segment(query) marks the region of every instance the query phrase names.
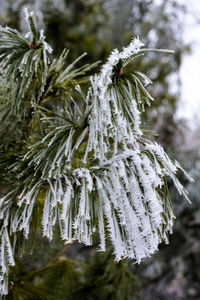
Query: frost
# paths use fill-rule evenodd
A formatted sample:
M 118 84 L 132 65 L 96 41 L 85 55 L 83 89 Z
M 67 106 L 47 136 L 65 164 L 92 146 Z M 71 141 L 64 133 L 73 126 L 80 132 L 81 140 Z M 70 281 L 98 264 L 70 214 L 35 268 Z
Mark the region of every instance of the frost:
M 126 59 L 133 55 L 133 54 L 137 54 L 144 45 L 139 39 L 140 38 L 134 38 L 128 46 L 123 48 L 123 50 L 120 54 L 120 58 L 122 59 Z
M 39 43 L 43 43 L 44 47 L 44 50 L 49 53 L 52 53 L 53 51 L 52 47 L 45 41 L 46 36 L 45 38 L 44 33 L 44 32 L 45 31 L 41 30 L 40 31 Z
M 92 99 L 93 103 L 93 107 L 90 118 L 89 131 L 90 132 L 88 146 L 85 157 L 85 161 L 88 154 L 93 148 L 95 157 L 101 161 L 105 160 L 105 153 L 108 152 L 109 138 L 113 136 L 116 150 L 117 152 L 118 145 L 122 143 L 122 144 L 126 145 L 128 141 L 134 145 L 136 143 L 135 138 L 130 127 L 130 123 L 133 123 L 135 134 L 141 135 L 140 124 L 140 113 L 137 106 L 136 101 L 133 96 L 132 87 L 128 84 L 125 94 L 127 104 L 124 109 L 126 109 L 126 115 L 121 107 L 119 107 L 119 103 L 123 101 L 123 96 L 111 87 L 114 67 L 118 64 L 121 59 L 126 60 L 132 55 L 136 55 L 140 50 L 143 45 L 137 38 L 134 38 L 128 47 L 124 48 L 121 54 L 117 49 L 113 50 L 105 65 L 103 66 L 99 75 L 91 77 L 91 82 L 92 88 L 89 92 L 89 95 Z M 127 114 L 130 121 L 127 120 Z
M 29 22 L 29 18 L 32 17 L 33 17 L 34 14 L 33 11 L 28 11 L 28 9 L 26 6 L 24 9 L 24 15 L 27 22 L 28 23 Z
M 120 52 L 114 49 L 106 63 L 102 68 L 100 74 L 91 77 L 91 85 L 86 96 L 87 104 L 86 113 L 90 112 L 87 125 L 78 136 L 75 127 L 68 128 L 61 126 L 49 133 L 37 144 L 30 148 L 22 160 L 23 164 L 27 161 L 28 167 L 33 167 L 34 171 L 33 178 L 29 186 L 22 187 L 17 198 L 14 190 L 0 200 L 0 219 L 1 223 L 0 236 L 0 295 L 8 294 L 8 274 L 9 266 L 14 266 L 14 242 L 17 233 L 21 231 L 28 239 L 34 207 L 42 191 L 44 203 L 42 219 L 43 236 L 44 234 L 50 241 L 53 237 L 55 225 L 59 224 L 62 239 L 66 244 L 77 240 L 91 246 L 94 231 L 98 232 L 100 240 L 98 250 L 105 251 L 107 236 L 112 241 L 114 254 L 117 261 L 128 257 L 139 263 L 158 249 L 158 245 L 163 239 L 167 242 L 167 236 L 172 230 L 175 217 L 166 190 L 166 177 L 171 178 L 180 194 L 184 195 L 188 199 L 187 192 L 176 177 L 177 170 L 181 170 L 187 175 L 178 162 L 171 160 L 159 144 L 149 141 L 142 136 L 140 112 L 144 107 L 144 103 L 148 103 L 153 99 L 144 86 L 152 82 L 145 75 L 139 72 L 135 72 L 132 77 L 134 84 L 126 78 L 121 85 L 115 82 L 115 68 L 121 60 L 124 64 L 131 57 L 145 50 L 139 39 L 135 38 Z M 79 150 L 85 142 L 85 151 L 82 163 L 84 167 L 77 167 L 73 160 L 75 152 Z M 46 52 L 51 53 L 51 50 L 44 40 L 44 32 L 40 31 L 40 41 L 44 46 L 44 60 L 47 60 Z M 34 183 L 34 175 L 38 175 L 38 170 L 42 173 L 39 182 Z M 71 99 L 77 112 L 82 116 L 77 104 Z M 53 146 L 58 143 L 61 136 L 63 138 L 55 152 Z M 38 60 L 34 55 L 35 68 L 37 69 Z M 27 57 L 23 57 L 22 65 L 26 65 Z M 34 147 L 39 148 L 38 152 L 34 154 Z M 50 159 L 48 155 L 52 149 L 53 154 Z M 81 91 L 79 86 L 75 86 L 77 90 Z M 61 81 L 65 74 L 61 73 Z M 44 77 L 43 87 L 46 82 Z M 12 203 L 17 203 L 14 208 Z

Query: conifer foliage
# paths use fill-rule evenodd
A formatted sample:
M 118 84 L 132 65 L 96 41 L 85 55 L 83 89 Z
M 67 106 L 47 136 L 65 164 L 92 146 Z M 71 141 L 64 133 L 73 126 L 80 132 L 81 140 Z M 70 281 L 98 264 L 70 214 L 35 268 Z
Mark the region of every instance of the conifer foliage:
M 123 72 L 126 65 L 134 61 L 136 57 L 144 55 L 147 50 L 138 38 L 134 38 L 129 45 L 120 52 L 115 48 L 97 75 L 89 76 L 92 68 L 96 67 L 97 63 L 76 68 L 75 65 L 82 57 L 77 58 L 75 62 L 66 67 L 67 51 L 63 50 L 59 58 L 52 59 L 52 50 L 45 40 L 43 32 L 36 29 L 33 14 L 26 12 L 26 18 L 31 30 L 25 36 L 16 30 L 0 27 L 0 52 L 1 84 L 0 115 L 2 143 L 0 147 L 0 165 L 2 172 L 3 195 L 0 201 L 0 292 L 2 296 L 8 293 L 8 280 L 9 266 L 15 266 L 14 255 L 19 252 L 21 240 L 27 239 L 35 233 L 40 220 L 44 236 L 52 240 L 55 227 L 59 226 L 61 238 L 65 243 L 71 243 L 76 240 L 91 246 L 93 234 L 99 232 L 99 250 L 105 251 L 107 237 L 112 241 L 115 256 L 117 261 L 127 257 L 137 262 L 153 253 L 163 239 L 167 242 L 167 234 L 172 231 L 174 216 L 168 191 L 166 177 L 170 177 L 179 192 L 187 198 L 187 193 L 175 175 L 180 168 L 185 173 L 178 162 L 170 159 L 161 146 L 154 142 L 141 128 L 140 114 L 153 99 L 145 88 L 151 81 L 146 75 L 135 71 L 127 75 Z M 12 137 L 8 138 L 8 133 L 12 132 Z

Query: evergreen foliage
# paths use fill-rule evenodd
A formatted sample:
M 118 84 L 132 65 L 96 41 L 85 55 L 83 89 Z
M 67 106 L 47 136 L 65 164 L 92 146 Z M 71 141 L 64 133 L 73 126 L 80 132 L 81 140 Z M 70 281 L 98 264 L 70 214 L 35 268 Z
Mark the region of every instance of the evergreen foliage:
M 93 253 L 92 258 L 85 262 L 78 260 L 68 259 L 62 255 L 61 251 L 45 264 L 38 268 L 31 271 L 18 261 L 16 262 L 15 271 L 10 277 L 10 289 L 8 299 L 17 300 L 15 299 L 28 300 L 33 299 L 52 300 L 57 299 L 61 300 L 70 299 L 78 300 L 80 299 L 87 300 L 91 299 L 119 300 L 123 299 L 128 300 L 134 300 L 139 295 L 140 285 L 136 276 L 132 274 L 129 266 L 126 261 L 120 261 L 120 263 L 113 262 L 114 257 L 111 253 L 111 248 L 107 252 L 99 254 Z
M 99 250 L 105 251 L 107 238 L 111 239 L 117 261 L 127 257 L 137 262 L 153 253 L 163 239 L 167 241 L 168 232 L 172 231 L 174 216 L 167 186 L 166 176 L 170 177 L 179 192 L 187 198 L 187 193 L 176 176 L 178 168 L 184 172 L 179 163 L 169 158 L 161 146 L 152 141 L 141 127 L 140 113 L 153 99 L 145 86 L 151 82 L 146 75 L 135 71 L 130 74 L 124 74 L 124 68 L 137 57 L 145 54 L 148 49 L 136 38 L 120 52 L 115 48 L 99 73 L 88 78 L 87 72 L 94 68 L 97 64 L 83 66 L 75 69 L 75 65 L 83 56 L 79 57 L 71 64 L 66 66 L 67 50 L 63 51 L 57 59 L 52 59 L 50 46 L 46 42 L 42 31 L 37 31 L 32 13 L 26 12 L 26 17 L 30 30 L 25 36 L 16 30 L 0 27 L 1 79 L 1 124 L 2 144 L 0 150 L 0 164 L 2 171 L 2 184 L 4 195 L 0 201 L 0 218 L 1 222 L 0 239 L 0 260 L 1 264 L 0 275 L 0 291 L 2 295 L 8 294 L 8 278 L 9 266 L 15 266 L 14 256 L 21 248 L 23 239 L 36 234 L 40 219 L 44 236 L 51 240 L 58 224 L 62 240 L 67 244 L 77 240 L 91 246 L 93 234 L 98 231 L 100 240 Z M 8 139 L 4 133 L 12 128 L 13 138 Z M 22 138 L 18 141 L 19 133 Z

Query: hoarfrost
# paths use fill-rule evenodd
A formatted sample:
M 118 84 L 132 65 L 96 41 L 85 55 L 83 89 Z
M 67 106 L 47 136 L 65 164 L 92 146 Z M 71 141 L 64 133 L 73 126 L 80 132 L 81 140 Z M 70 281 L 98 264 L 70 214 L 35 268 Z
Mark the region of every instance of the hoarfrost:
M 187 193 L 176 177 L 177 170 L 182 169 L 180 165 L 169 158 L 160 145 L 151 141 L 141 140 L 142 136 L 140 114 L 140 108 L 142 104 L 142 93 L 148 100 L 153 100 L 138 78 L 134 75 L 135 87 L 131 85 L 129 81 L 125 81 L 122 90 L 113 84 L 114 67 L 118 64 L 120 60 L 125 61 L 140 52 L 143 45 L 138 39 L 133 39 L 128 47 L 123 48 L 122 52 L 114 50 L 101 70 L 100 74 L 91 77 L 91 87 L 88 91 L 87 101 L 92 103 L 91 111 L 88 120 L 88 125 L 74 143 L 76 133 L 74 127 L 68 131 L 68 135 L 51 161 L 45 161 L 40 182 L 24 188 L 18 196 L 16 201 L 15 193 L 8 194 L 0 200 L 0 218 L 2 226 L 0 232 L 0 293 L 3 295 L 8 293 L 8 274 L 9 266 L 14 266 L 14 240 L 17 232 L 23 231 L 27 239 L 31 224 L 34 207 L 44 183 L 48 186 L 44 199 L 44 204 L 42 220 L 43 235 L 52 240 L 55 224 L 59 224 L 62 239 L 67 243 L 77 240 L 91 246 L 93 233 L 98 230 L 100 241 L 98 250 L 105 251 L 107 234 L 113 243 L 114 253 L 117 261 L 124 258 L 130 258 L 139 263 L 144 258 L 149 256 L 157 250 L 159 244 L 163 239 L 167 240 L 167 234 L 172 231 L 173 223 L 175 218 L 169 199 L 162 196 L 166 186 L 166 175 L 172 179 L 178 191 L 187 198 Z M 73 168 L 71 162 L 73 155 L 87 138 L 83 164 L 88 162 L 90 156 L 98 162 L 89 167 Z M 32 149 L 23 158 L 24 162 L 30 158 L 29 166 L 33 165 L 36 173 L 42 161 L 46 158 L 46 149 L 32 156 Z M 52 148 L 59 135 L 66 128 L 58 127 L 58 131 L 54 135 L 50 132 L 40 143 L 47 143 Z M 151 83 L 145 75 L 138 73 L 146 85 Z M 15 211 L 12 206 L 13 200 L 18 204 Z M 44 51 L 51 52 L 50 48 L 45 44 Z M 61 170 L 60 164 L 64 159 L 65 167 Z M 44 37 L 41 31 L 40 39 L 44 44 Z M 27 63 L 25 57 L 23 63 Z

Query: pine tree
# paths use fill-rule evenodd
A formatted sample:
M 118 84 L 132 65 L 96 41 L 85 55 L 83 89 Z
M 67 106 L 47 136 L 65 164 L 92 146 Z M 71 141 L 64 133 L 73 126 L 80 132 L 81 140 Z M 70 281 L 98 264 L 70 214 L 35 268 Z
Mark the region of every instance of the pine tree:
M 168 242 L 168 232 L 172 231 L 174 216 L 167 184 L 167 177 L 173 181 L 178 191 L 188 199 L 187 192 L 177 178 L 176 173 L 180 169 L 188 176 L 177 161 L 170 159 L 161 146 L 154 142 L 149 132 L 142 129 L 140 113 L 154 100 L 145 87 L 152 82 L 147 76 L 134 70 L 131 74 L 125 74 L 125 67 L 148 51 L 158 51 L 154 49 L 146 49 L 138 38 L 134 38 L 128 46 L 123 48 L 121 52 L 115 48 L 98 74 L 91 75 L 92 69 L 97 67 L 98 63 L 76 67 L 85 54 L 79 57 L 71 64 L 66 66 L 68 52 L 65 48 L 57 60 L 52 58 L 52 49 L 46 41 L 43 32 L 36 29 L 33 14 L 26 11 L 26 17 L 30 30 L 25 36 L 18 31 L 7 27 L 0 27 L 1 91 L 0 114 L 1 130 L 0 162 L 1 170 L 1 189 L 3 194 L 0 200 L 0 218 L 1 222 L 0 237 L 0 294 L 7 295 L 9 266 L 15 266 L 14 256 L 22 250 L 25 239 L 32 240 L 41 225 L 44 237 L 52 240 L 58 226 L 60 235 L 65 244 L 78 241 L 87 245 L 92 245 L 95 232 L 99 233 L 99 251 L 105 251 L 107 239 L 112 241 L 115 259 L 131 258 L 137 263 L 157 250 L 159 244 L 163 239 Z M 157 50 L 169 53 L 169 50 Z

